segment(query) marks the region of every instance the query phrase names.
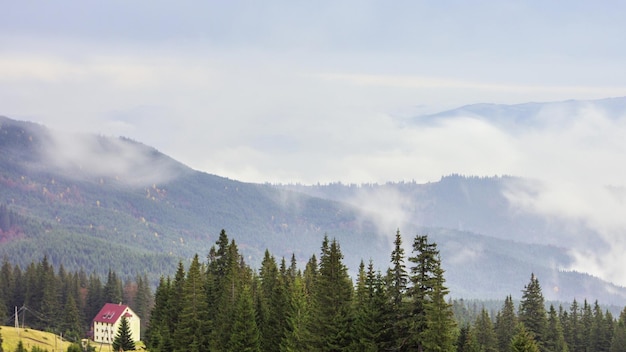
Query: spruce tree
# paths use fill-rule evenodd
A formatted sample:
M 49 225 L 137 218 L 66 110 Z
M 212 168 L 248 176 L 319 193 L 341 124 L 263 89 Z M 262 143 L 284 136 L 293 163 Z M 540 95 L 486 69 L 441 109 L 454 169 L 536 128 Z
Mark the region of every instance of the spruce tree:
M 570 310 L 567 322 L 567 327 L 564 331 L 564 335 L 568 346 L 569 352 L 585 352 L 585 347 L 583 341 L 583 334 L 581 314 L 580 308 L 575 298 L 570 306 Z
M 280 352 L 312 352 L 316 350 L 312 345 L 313 340 L 310 332 L 311 318 L 311 305 L 308 299 L 304 279 L 302 276 L 297 275 L 294 280 L 290 293 L 289 307 L 287 313 L 287 317 L 285 334 L 280 344 Z
M 611 343 L 609 352 L 626 352 L 626 308 L 624 308 L 620 314 L 617 324 L 615 328 L 613 337 Z
M 477 343 L 481 351 L 486 352 L 498 352 L 497 345 L 497 339 L 491 319 L 486 309 L 482 308 L 480 315 L 477 318 L 473 326 L 472 333 L 476 338 Z
M 515 334 L 515 329 L 517 325 L 517 317 L 516 317 L 514 304 L 510 295 L 505 298 L 504 306 L 496 317 L 495 330 L 498 343 L 498 350 L 501 352 L 510 352 L 512 338 Z
M 445 315 L 447 310 L 451 311 L 450 307 L 442 306 L 438 307 L 448 290 L 444 285 L 443 271 L 440 266 L 439 252 L 435 243 L 430 243 L 426 235 L 418 235 L 414 238 L 412 256 L 408 258 L 413 265 L 410 269 L 410 280 L 412 284 L 407 293 L 411 300 L 411 305 L 409 308 L 409 313 L 411 317 L 411 323 L 408 335 L 404 336 L 399 340 L 396 348 L 403 350 L 424 349 L 424 337 L 433 322 L 429 322 L 428 309 L 434 314 L 436 309 L 441 311 L 439 313 Z M 440 333 L 448 334 L 447 328 Z M 434 292 L 436 287 L 439 292 Z M 431 303 L 431 307 L 426 307 Z M 447 322 L 447 318 L 443 319 Z M 445 301 L 442 302 L 447 305 Z
M 423 305 L 425 314 L 424 314 L 426 323 L 423 330 L 420 333 L 418 346 L 422 346 L 424 351 L 450 352 L 454 351 L 455 334 L 456 326 L 451 306 L 446 300 L 446 296 L 449 292 L 445 285 L 444 270 L 438 265 L 433 268 L 432 289 Z M 437 262 L 440 262 L 440 258 L 437 258 Z
M 259 275 L 260 281 L 259 304 L 259 312 L 261 336 L 261 345 L 264 352 L 278 352 L 281 340 L 285 331 L 287 306 L 286 277 L 286 267 L 284 275 L 280 274 L 274 258 L 266 249 Z
M 182 304 L 182 309 L 179 318 L 179 322 L 175 329 L 175 340 L 177 345 L 175 351 L 185 352 L 188 351 L 203 351 L 208 349 L 208 335 L 210 331 L 210 322 L 208 314 L 208 308 L 205 296 L 204 277 L 198 255 L 195 255 L 188 270 L 183 289 Z
M 517 328 L 517 332 L 512 339 L 510 348 L 512 352 L 540 352 L 539 346 L 535 340 L 532 333 L 525 328 L 523 323 L 519 323 Z
M 230 337 L 228 347 L 228 352 L 258 352 L 262 351 L 260 341 L 260 335 L 258 327 L 256 323 L 256 315 L 252 298 L 252 294 L 248 285 L 244 285 L 238 297 L 236 305 L 233 328 Z
M 127 351 L 135 350 L 135 344 L 132 338 L 129 324 L 127 318 L 124 316 L 122 316 L 119 328 L 117 334 L 114 339 L 112 346 L 114 351 L 120 351 L 118 350 Z
M 123 300 L 123 287 L 121 279 L 119 279 L 116 273 L 110 269 L 109 269 L 107 277 L 107 281 L 104 287 L 104 301 L 110 303 L 121 303 Z
M 590 352 L 592 348 L 591 343 L 592 338 L 591 333 L 593 322 L 593 313 L 590 305 L 586 299 L 583 301 L 583 305 L 581 309 L 581 345 L 582 351 L 586 352 Z
M 519 321 L 524 324 L 525 329 L 534 337 L 538 345 L 541 346 L 545 342 L 547 326 L 547 317 L 545 309 L 545 302 L 538 279 L 533 272 L 529 284 L 525 286 L 519 308 Z
M 377 313 L 378 309 L 374 304 L 375 294 L 374 282 L 371 282 L 368 278 L 370 275 L 366 272 L 364 262 L 360 261 L 353 303 L 354 304 L 351 331 L 352 342 L 348 351 L 359 351 L 366 352 L 378 350 L 377 341 L 379 317 Z
M 386 349 L 391 349 L 402 348 L 407 345 L 407 340 L 410 334 L 409 308 L 405 299 L 407 292 L 407 287 L 409 280 L 409 276 L 406 269 L 404 249 L 402 246 L 402 237 L 398 228 L 395 236 L 394 243 L 394 249 L 391 254 L 391 266 L 387 272 L 387 294 L 388 300 L 384 307 L 385 309 L 385 315 L 383 322 L 381 337 L 382 341 L 382 347 Z
M 544 350 L 551 352 L 568 352 L 567 345 L 565 341 L 562 327 L 556 311 L 553 305 L 550 305 L 548 316 L 548 321 L 544 345 Z
M 233 328 L 233 318 L 236 313 L 237 302 L 243 286 L 246 281 L 251 281 L 251 272 L 244 264 L 240 255 L 235 241 L 232 240 L 223 253 L 221 247 L 218 250 L 218 256 L 215 261 L 217 271 L 212 274 L 215 279 L 213 284 L 215 291 L 215 314 L 213 321 L 211 335 L 211 350 L 216 350 L 223 351 L 228 349 L 231 332 Z
M 326 235 L 323 241 L 318 275 L 314 287 L 314 294 L 313 333 L 318 340 L 317 347 L 319 351 L 342 351 L 350 345 L 349 328 L 349 319 L 351 315 L 352 284 L 346 268 L 342 261 L 343 257 L 338 242 L 333 239 L 330 243 Z

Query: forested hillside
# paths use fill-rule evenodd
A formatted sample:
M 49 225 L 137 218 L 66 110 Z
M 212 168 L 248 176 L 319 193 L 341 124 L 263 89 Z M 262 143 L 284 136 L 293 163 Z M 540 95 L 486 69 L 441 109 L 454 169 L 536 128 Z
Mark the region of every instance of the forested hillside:
M 222 231 L 206 255 L 196 254 L 188 265 L 178 262 L 173 276 L 162 277 L 153 295 L 144 275 L 124 282 L 111 270 L 105 278 L 53 267 L 46 258 L 25 268 L 5 262 L 0 269 L 0 321 L 7 325 L 14 321 L 15 307 L 23 327 L 55 332 L 72 341 L 88 336 L 91 320 L 105 302 L 122 302 L 130 306 L 142 319 L 142 337 L 150 351 L 343 351 L 430 350 L 445 351 L 518 351 L 521 345 L 540 351 L 621 351 L 626 337 L 626 308 L 608 309 L 599 302 L 584 299 L 553 303 L 544 298 L 539 276 L 532 273 L 519 283 L 522 298 L 514 301 L 510 294 L 495 301 L 465 301 L 450 298 L 443 260 L 438 246 L 428 235 L 415 235 L 406 253 L 403 237 L 399 231 L 394 236 L 393 248 L 388 255 L 389 263 L 384 270 L 377 270 L 373 261 L 359 263 L 355 279 L 350 278 L 339 241 L 324 236 L 318 253 L 311 255 L 303 266 L 294 257 L 279 260 L 266 250 L 261 265 L 255 270 L 245 261 L 236 241 Z
M 24 268 L 44 257 L 54 266 L 106 276 L 110 268 L 124 279 L 134 279 L 138 272 L 145 273 L 154 288 L 162 275 L 172 275 L 177 262 L 189 263 L 195 253 L 207 252 L 223 227 L 238 240 L 238 247 L 248 263 L 256 269 L 262 264 L 264 250 L 269 249 L 278 258 L 294 256 L 301 264 L 318 246 L 318 240 L 326 234 L 339 241 L 352 277 L 356 277 L 359 262 L 372 259 L 379 269 L 385 268 L 393 242 L 393 234 L 398 228 L 405 233 L 427 233 L 439 244 L 452 296 L 460 298 L 498 299 L 510 293 L 515 297 L 520 296 L 519 283 L 532 271 L 542 276 L 550 289 L 545 294 L 551 299 L 568 301 L 575 297 L 587 297 L 618 305 L 625 302 L 626 290 L 588 275 L 565 271 L 573 261 L 564 245 L 532 243 L 536 237 L 549 239 L 560 224 L 526 214 L 508 212 L 501 188 L 515 178 L 481 178 L 450 176 L 432 184 L 392 183 L 381 185 L 359 185 L 281 186 L 240 182 L 193 170 L 143 144 L 124 138 L 62 133 L 34 124 L 0 117 L 0 256 Z

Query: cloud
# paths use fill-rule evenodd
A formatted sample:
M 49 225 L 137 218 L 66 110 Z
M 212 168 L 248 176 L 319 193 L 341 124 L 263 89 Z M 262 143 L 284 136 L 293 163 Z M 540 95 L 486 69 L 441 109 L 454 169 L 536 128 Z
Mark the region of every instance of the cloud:
M 515 144 L 519 152 L 518 165 L 514 174 L 526 176 L 533 179 L 523 184 L 511 185 L 506 194 L 512 205 L 521 210 L 538 214 L 568 224 L 563 234 L 555 234 L 555 238 L 561 240 L 561 245 L 570 248 L 576 263 L 570 269 L 587 272 L 622 285 L 626 285 L 626 272 L 622 271 L 626 263 L 623 254 L 626 250 L 626 220 L 623 215 L 626 211 L 624 184 L 626 177 L 626 165 L 624 161 L 626 142 L 622 137 L 626 131 L 626 116 L 621 112 L 614 113 L 592 103 L 574 110 L 561 108 L 561 112 L 568 111 L 567 115 L 560 114 L 559 109 L 551 107 L 549 112 L 553 119 L 542 126 L 528 131 L 516 137 Z
M 143 187 L 155 184 L 164 183 L 180 175 L 184 170 L 181 166 L 169 158 L 161 156 L 156 150 L 136 142 L 125 139 L 89 135 L 73 134 L 53 131 L 41 139 L 44 144 L 40 147 L 43 152 L 42 159 L 49 171 L 60 173 L 70 178 L 87 177 L 94 181 L 100 180 L 105 181 L 113 180 L 122 184 L 134 187 Z

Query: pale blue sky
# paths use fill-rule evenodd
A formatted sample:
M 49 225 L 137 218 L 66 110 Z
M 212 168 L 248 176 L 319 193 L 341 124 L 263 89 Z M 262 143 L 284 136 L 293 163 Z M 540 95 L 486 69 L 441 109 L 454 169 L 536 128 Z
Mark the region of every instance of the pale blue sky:
M 626 283 L 623 260 L 626 204 L 607 192 L 606 185 L 626 186 L 626 116 L 610 116 L 592 106 L 574 111 L 553 106 L 544 112 L 551 122 L 520 131 L 509 131 L 487 120 L 463 116 L 426 126 L 410 124 L 415 116 L 474 103 L 523 103 L 626 96 L 626 20 L 626 1 L 124 1 L 0 1 L 0 115 L 38 122 L 54 129 L 127 136 L 154 147 L 196 169 L 238 180 L 256 182 L 379 182 L 409 180 L 428 182 L 452 173 L 485 176 L 508 174 L 539 179 L 547 186 L 534 194 L 511 194 L 511 205 L 550 216 L 571 218 L 599 232 L 611 247 L 610 253 L 586 253 L 584 247 L 577 248 L 578 268 L 618 282 Z M 67 143 L 63 144 L 75 159 L 84 147 Z
M 267 1 L 109 1 L 102 3 L 78 1 L 6 1 L 0 28 L 0 113 L 14 118 L 33 120 L 55 128 L 128 136 L 154 146 L 195 168 L 244 181 L 265 182 L 362 182 L 415 179 L 419 181 L 436 180 L 440 175 L 455 172 L 471 174 L 518 174 L 530 167 L 515 167 L 489 159 L 481 160 L 478 147 L 475 160 L 459 160 L 433 146 L 431 154 L 425 141 L 418 146 L 410 140 L 437 140 L 453 137 L 453 130 L 402 131 L 402 119 L 472 103 L 514 103 L 626 96 L 626 70 L 622 69 L 626 47 L 626 22 L 621 18 L 626 6 L 620 1 L 595 2 L 581 1 Z M 457 143 L 483 145 L 486 141 L 477 131 L 448 142 L 453 149 Z M 528 171 L 531 177 L 542 171 Z

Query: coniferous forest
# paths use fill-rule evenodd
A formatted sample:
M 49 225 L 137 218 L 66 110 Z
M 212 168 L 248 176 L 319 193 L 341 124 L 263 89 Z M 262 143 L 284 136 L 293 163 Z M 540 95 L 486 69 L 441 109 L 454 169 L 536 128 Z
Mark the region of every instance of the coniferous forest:
M 205 258 L 196 255 L 187 267 L 180 261 L 174 277 L 162 277 L 153 294 L 145 275 L 132 280 L 122 280 L 111 270 L 105 280 L 94 274 L 66 272 L 62 266 L 55 270 L 46 258 L 23 269 L 4 261 L 0 271 L 0 316 L 7 326 L 14 322 L 16 309 L 21 324 L 36 329 L 60 333 L 73 340 L 87 336 L 91 320 L 105 302 L 124 302 L 142 317 L 142 338 L 150 352 L 202 351 L 402 351 L 515 352 L 519 351 L 564 352 L 626 352 L 626 308 L 617 318 L 597 302 L 575 301 L 557 306 L 545 303 L 538 278 L 532 273 L 518 304 L 508 295 L 497 310 L 471 308 L 465 301 L 449 299 L 437 246 L 425 235 L 417 235 L 412 240 L 411 253 L 405 253 L 401 233 L 397 230 L 388 268 L 383 273 L 371 262 L 361 262 L 354 280 L 349 276 L 338 241 L 324 237 L 319 255 L 314 255 L 301 267 L 294 258 L 278 260 L 267 250 L 259 269 L 255 270 L 246 263 L 235 242 L 223 230 Z

